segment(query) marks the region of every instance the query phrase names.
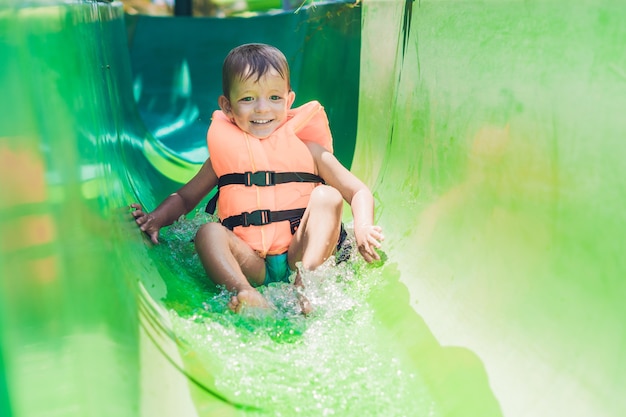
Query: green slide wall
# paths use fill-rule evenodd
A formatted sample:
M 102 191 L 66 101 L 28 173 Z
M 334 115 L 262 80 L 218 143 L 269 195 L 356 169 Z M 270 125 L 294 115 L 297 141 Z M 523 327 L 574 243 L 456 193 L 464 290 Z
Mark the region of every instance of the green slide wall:
M 380 204 L 379 219 L 386 229 L 388 254 L 397 262 L 403 283 L 410 289 L 411 303 L 442 345 L 467 347 L 483 361 L 494 394 L 506 416 L 620 416 L 626 414 L 626 401 L 621 393 L 626 385 L 625 330 L 626 261 L 623 239 L 626 231 L 624 142 L 626 97 L 626 10 L 620 1 L 421 1 L 400 3 L 373 1 L 364 3 L 358 141 L 353 171 L 374 186 Z
M 124 95 L 130 82 L 128 56 L 123 43 L 125 33 L 121 8 L 90 2 L 62 5 L 47 2 L 31 3 L 1 1 L 0 6 L 0 86 L 2 92 L 0 111 L 0 354 L 3 366 L 0 381 L 0 415 L 5 416 L 135 416 L 139 409 L 139 379 L 138 320 L 136 298 L 136 273 L 128 257 L 130 223 L 122 216 L 123 208 L 131 195 L 116 148 L 129 133 L 123 102 L 131 103 L 132 95 Z
M 621 242 L 625 226 L 621 134 L 626 131 L 626 88 L 625 11 L 618 1 L 465 1 L 373 1 L 362 4 L 358 113 L 355 129 L 357 138 L 353 156 L 347 149 L 343 161 L 375 190 L 378 222 L 385 228 L 387 261 L 380 271 L 387 285 L 368 297 L 376 328 L 393 352 L 400 352 L 407 370 L 419 375 L 435 416 L 581 416 L 618 417 L 626 413 L 622 392 L 626 382 L 624 304 L 626 263 Z M 127 203 L 138 199 L 150 208 L 192 171 L 196 161 L 149 129 L 172 126 L 181 119 L 207 122 L 205 113 L 194 113 L 191 90 L 178 90 L 174 105 L 159 111 L 160 99 L 134 104 L 150 85 L 146 74 L 141 92 L 135 53 L 129 55 L 127 32 L 133 49 L 149 19 L 125 22 L 120 3 L 86 1 L 65 3 L 0 0 L 0 251 L 0 416 L 184 416 L 272 415 L 272 410 L 246 409 L 215 392 L 210 376 L 195 368 L 192 355 L 177 342 L 160 299 L 166 274 L 128 215 Z M 193 79 L 193 50 L 185 57 L 161 57 L 179 80 Z M 312 68 L 329 55 L 321 41 L 311 52 L 294 52 L 292 65 Z M 298 72 L 300 98 L 316 97 L 312 84 L 325 82 L 327 74 Z M 320 6 L 313 22 L 340 15 Z M 156 81 L 167 89 L 186 84 Z M 323 101 L 333 110 L 333 93 Z

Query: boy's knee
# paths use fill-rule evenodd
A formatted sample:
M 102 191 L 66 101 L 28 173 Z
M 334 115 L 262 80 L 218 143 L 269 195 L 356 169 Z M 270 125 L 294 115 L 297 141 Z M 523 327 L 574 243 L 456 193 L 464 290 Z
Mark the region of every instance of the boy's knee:
M 323 205 L 329 207 L 338 208 L 342 207 L 343 202 L 343 198 L 339 191 L 333 187 L 325 185 L 316 186 L 311 195 L 311 200 L 314 204 Z
M 214 222 L 209 222 L 201 226 L 196 233 L 195 239 L 195 243 L 196 247 L 214 239 L 219 239 L 221 234 L 225 232 L 225 228 L 220 223 Z

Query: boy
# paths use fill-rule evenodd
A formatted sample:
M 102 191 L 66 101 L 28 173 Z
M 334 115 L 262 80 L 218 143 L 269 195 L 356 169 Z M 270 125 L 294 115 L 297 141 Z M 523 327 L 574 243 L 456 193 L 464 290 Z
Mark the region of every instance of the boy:
M 380 259 L 376 251 L 384 238 L 380 227 L 373 225 L 374 202 L 370 190 L 332 155 L 332 140 L 323 108 L 315 101 L 291 110 L 296 94 L 291 90 L 288 64 L 284 55 L 276 48 L 263 44 L 246 44 L 233 49 L 225 59 L 223 69 L 223 95 L 217 100 L 221 111 L 215 111 L 207 136 L 210 156 L 195 176 L 175 193 L 169 196 L 151 213 L 144 212 L 139 204 L 131 204 L 136 223 L 157 245 L 160 228 L 171 224 L 182 215 L 190 212 L 215 186 L 219 185 L 218 212 L 220 223 L 211 222 L 200 227 L 195 238 L 196 248 L 206 272 L 215 284 L 222 285 L 235 294 L 228 305 L 236 313 L 244 306 L 267 308 L 272 307 L 254 287 L 278 281 L 287 281 L 298 261 L 305 270 L 314 270 L 334 253 L 340 236 L 343 199 L 351 205 L 354 222 L 354 233 L 359 252 L 368 263 Z M 293 284 L 302 286 L 299 270 Z M 309 308 L 304 301 L 303 312 L 307 313 Z

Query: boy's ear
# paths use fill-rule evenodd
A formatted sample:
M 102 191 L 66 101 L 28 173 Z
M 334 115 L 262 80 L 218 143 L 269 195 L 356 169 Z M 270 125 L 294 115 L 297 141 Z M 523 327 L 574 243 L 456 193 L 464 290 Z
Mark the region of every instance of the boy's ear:
M 291 91 L 289 91 L 287 99 L 288 99 L 288 108 L 291 108 L 295 100 L 295 93 L 292 89 Z
M 220 95 L 218 99 L 218 104 L 221 109 L 224 113 L 229 114 L 231 113 L 231 105 L 229 100 L 226 96 L 222 95 Z

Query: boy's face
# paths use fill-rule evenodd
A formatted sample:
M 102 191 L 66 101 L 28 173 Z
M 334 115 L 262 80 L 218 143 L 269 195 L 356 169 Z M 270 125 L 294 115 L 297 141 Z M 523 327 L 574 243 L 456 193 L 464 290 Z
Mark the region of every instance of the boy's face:
M 219 104 L 224 113 L 232 119 L 238 127 L 249 134 L 261 139 L 269 137 L 285 120 L 288 112 L 295 98 L 295 93 L 289 90 L 287 82 L 278 72 L 273 69 L 264 74 L 257 82 L 255 74 L 245 80 L 238 80 L 233 83 L 229 99 L 222 95 L 219 99 Z

